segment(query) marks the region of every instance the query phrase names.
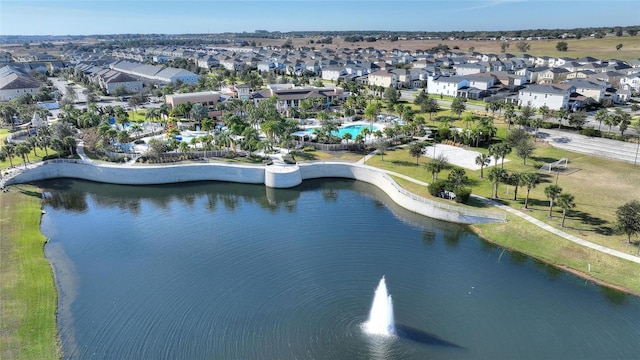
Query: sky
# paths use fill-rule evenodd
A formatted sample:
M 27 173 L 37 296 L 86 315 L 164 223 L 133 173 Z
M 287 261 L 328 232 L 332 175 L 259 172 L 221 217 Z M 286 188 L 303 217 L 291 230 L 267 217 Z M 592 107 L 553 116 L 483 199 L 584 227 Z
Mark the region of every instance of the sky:
M 0 0 L 0 35 L 80 35 L 128 33 L 157 34 L 252 32 L 256 30 L 281 31 L 335 31 L 358 30 L 415 31 L 459 31 L 557 29 L 640 25 L 640 0 L 451 0 L 447 1 L 423 0 L 283 0 L 131 0 L 127 1 L 93 0 L 76 1 Z

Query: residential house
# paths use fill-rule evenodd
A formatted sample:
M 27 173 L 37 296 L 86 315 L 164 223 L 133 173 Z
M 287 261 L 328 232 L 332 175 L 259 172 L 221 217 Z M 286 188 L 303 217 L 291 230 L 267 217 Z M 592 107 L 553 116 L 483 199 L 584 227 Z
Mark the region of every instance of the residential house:
M 464 87 L 469 87 L 470 82 L 465 77 L 459 76 L 452 76 L 448 77 L 440 76 L 441 77 L 433 76 L 429 76 L 427 80 L 427 92 L 430 94 L 442 95 L 455 97 L 458 96 L 458 90 Z
M 342 76 L 346 75 L 347 74 L 347 70 L 345 68 L 337 66 L 327 66 L 322 68 L 322 75 L 321 75 L 323 80 L 336 81 Z
M 531 83 L 536 83 L 540 74 L 549 69 L 546 67 L 535 67 L 531 68 L 523 68 L 515 71 L 515 74 L 520 76 L 524 76 L 530 84 Z
M 566 78 L 567 80 L 574 79 L 585 79 L 589 78 L 596 73 L 590 70 L 578 70 L 571 72 L 567 73 Z
M 41 85 L 38 81 L 29 75 L 24 73 L 9 66 L 0 67 L 0 101 L 7 101 L 25 94 L 33 94 L 37 92 Z
M 137 78 L 133 76 L 116 70 L 108 69 L 103 69 L 93 74 L 92 79 L 99 84 L 101 88 L 105 89 L 108 94 L 114 94 L 119 87 L 130 93 L 136 93 L 142 91 L 143 87 L 143 83 Z
M 546 70 L 541 72 L 538 76 L 537 83 L 542 84 L 559 83 L 565 80 L 569 71 L 563 68 L 547 68 Z
M 570 88 L 566 88 L 555 85 L 546 84 L 544 85 L 531 85 L 523 89 L 518 92 L 518 106 L 531 106 L 535 108 L 539 108 L 546 105 L 550 110 L 568 109 L 570 96 L 572 92 Z
M 600 82 L 596 80 L 578 79 L 571 79 L 573 80 L 568 80 L 562 83 L 565 84 L 569 84 L 575 87 L 575 92 L 576 92 L 586 97 L 591 99 L 596 102 L 599 102 L 603 100 L 605 95 L 606 89 L 608 88 L 607 84 Z
M 482 73 L 486 72 L 487 69 L 485 65 L 480 63 L 464 63 L 466 64 L 462 64 L 454 65 L 453 68 L 457 76 L 471 75 L 472 74 Z
M 388 70 L 379 70 L 372 73 L 368 76 L 369 81 L 369 85 L 381 86 L 385 88 L 392 87 L 396 89 L 400 87 L 400 84 L 398 75 Z
M 591 74 L 589 78 L 608 83 L 610 87 L 614 87 L 615 88 L 619 87 L 620 83 L 620 81 L 624 76 L 624 74 L 614 71 L 608 71 L 603 73 Z
M 636 72 L 636 73 L 629 74 L 625 76 L 620 79 L 620 85 L 621 87 L 626 85 L 626 86 L 630 87 L 632 91 L 636 93 L 640 92 L 640 72 Z

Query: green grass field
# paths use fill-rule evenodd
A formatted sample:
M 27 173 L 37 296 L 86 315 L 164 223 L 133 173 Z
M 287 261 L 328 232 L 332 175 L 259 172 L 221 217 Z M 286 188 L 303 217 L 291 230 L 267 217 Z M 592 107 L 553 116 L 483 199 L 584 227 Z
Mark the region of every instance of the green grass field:
M 33 162 L 41 161 L 45 154 L 44 150 L 40 148 L 31 151 L 28 155 L 30 161 Z M 4 144 L 5 140 L 9 134 L 9 131 L 6 129 L 0 129 L 0 149 Z M 14 166 L 20 166 L 24 164 L 22 158 L 18 156 L 14 156 L 12 160 Z M 4 169 L 9 168 L 11 163 L 9 159 L 4 160 L 6 161 L 0 161 L 0 169 Z M 56 152 L 49 148 L 47 150 L 50 156 L 56 154 Z
M 43 249 L 46 240 L 40 232 L 40 219 L 41 215 L 40 194 L 36 188 L 29 186 L 13 186 L 8 192 L 0 193 L 0 273 L 3 277 L 0 286 L 0 359 L 32 359 L 37 360 L 58 359 L 60 355 L 58 344 L 56 321 L 57 297 L 51 266 L 45 257 Z

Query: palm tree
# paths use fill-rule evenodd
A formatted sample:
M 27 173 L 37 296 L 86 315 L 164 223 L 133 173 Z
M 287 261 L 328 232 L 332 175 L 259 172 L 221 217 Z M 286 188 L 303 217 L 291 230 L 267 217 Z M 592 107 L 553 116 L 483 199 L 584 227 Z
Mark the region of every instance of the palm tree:
M 501 144 L 495 144 L 490 146 L 488 150 L 489 150 L 489 155 L 493 156 L 495 160 L 495 161 L 497 165 L 498 160 L 502 159 L 501 166 L 502 170 L 504 167 L 504 160 L 507 154 L 509 154 L 512 150 L 510 146 L 508 144 L 504 143 L 499 143 Z
M 366 107 L 364 115 L 364 117 L 370 121 L 370 128 L 374 127 L 373 126 L 373 122 L 376 118 L 378 109 L 376 105 L 372 104 L 370 104 Z
M 524 183 L 523 174 L 516 172 L 514 172 L 508 176 L 508 181 L 513 187 L 514 185 L 514 195 L 513 200 L 516 201 L 517 199 L 517 195 L 519 187 Z
M 510 128 L 512 121 L 515 117 L 515 108 L 513 104 L 514 103 L 506 103 L 505 105 L 504 118 L 508 125 L 508 129 L 510 129 Z
M 38 157 L 37 156 L 37 147 L 39 144 L 38 140 L 36 136 L 30 136 L 28 137 L 27 137 L 26 141 L 30 147 L 32 150 L 33 148 L 34 156 Z
M 62 140 L 61 140 L 57 138 L 52 138 L 51 141 L 51 148 L 57 153 L 58 157 L 59 158 L 60 158 L 62 153 L 64 150 L 65 146 Z
M 75 155 L 73 150 L 76 145 L 76 141 L 74 137 L 72 136 L 67 136 L 62 139 L 62 140 L 65 146 L 68 147 L 71 156 Z
M 347 145 L 349 144 L 349 140 L 353 139 L 352 138 L 352 134 L 348 132 L 345 132 L 342 137 L 343 140 L 346 140 Z
M 209 134 L 210 132 L 214 127 L 214 123 L 212 119 L 204 117 L 201 121 L 201 129 Z
M 410 156 L 415 157 L 416 159 L 416 165 L 418 165 L 418 163 L 419 159 L 423 152 L 424 148 L 423 144 L 418 142 L 414 142 L 409 146 L 409 150 Z
M 16 155 L 15 146 L 14 144 L 10 143 L 6 143 L 2 148 L 1 150 L 7 159 L 8 158 L 10 163 L 10 167 L 13 168 L 14 164 L 13 163 L 13 156 Z
M 27 163 L 29 162 L 28 155 L 30 153 L 31 149 L 30 149 L 28 144 L 23 142 L 23 143 L 18 144 L 15 148 L 15 153 L 21 157 L 23 161 L 24 167 L 26 168 Z
M 548 217 L 552 217 L 552 211 L 554 204 L 556 198 L 562 193 L 562 189 L 560 186 L 556 185 L 548 185 L 544 190 L 545 195 L 550 199 L 549 210 L 549 212 Z
M 575 207 L 576 205 L 574 201 L 574 196 L 568 193 L 561 193 L 558 197 L 558 206 L 562 207 L 563 213 L 561 227 L 564 227 L 564 224 L 566 216 L 566 212 L 571 209 Z
M 494 167 L 489 171 L 488 176 L 488 177 L 491 182 L 493 186 L 492 198 L 498 198 L 498 187 L 499 183 L 505 179 L 506 175 L 506 171 L 500 168 Z
M 556 116 L 558 119 L 559 126 L 557 127 L 560 129 L 562 125 L 563 120 L 567 118 L 569 116 L 569 112 L 567 109 L 563 108 L 560 109 L 556 111 Z
M 484 167 L 489 165 L 490 164 L 491 156 L 487 154 L 479 154 L 475 159 L 475 163 L 480 166 L 480 170 L 481 172 L 480 177 L 483 178 L 483 171 Z
M 441 154 L 432 159 L 431 160 L 427 165 L 427 169 L 431 172 L 432 176 L 432 181 L 434 181 L 438 179 L 438 174 L 444 169 L 448 166 L 448 160 L 445 156 Z
M 455 188 L 461 187 L 465 185 L 468 181 L 468 177 L 467 177 L 464 169 L 459 168 L 455 168 L 450 171 L 450 172 L 448 176 L 448 182 Z
M 618 125 L 619 119 L 615 114 L 607 114 L 607 115 L 604 119 L 604 124 L 609 126 L 607 134 L 609 134 L 611 130 L 612 126 Z
M 526 173 L 522 175 L 522 184 L 526 187 L 527 191 L 525 201 L 525 209 L 528 209 L 528 202 L 529 198 L 530 190 L 536 187 L 536 186 L 539 182 L 539 175 L 536 173 Z
M 48 157 L 48 147 L 50 143 L 51 137 L 51 131 L 49 126 L 43 125 L 44 126 L 40 126 L 37 130 L 37 136 L 38 142 L 40 147 L 44 149 L 45 153 L 45 157 Z
M 599 131 L 602 123 L 609 115 L 608 111 L 605 109 L 601 109 L 597 111 L 595 115 L 595 120 L 599 122 L 599 126 L 598 129 Z
M 134 123 L 134 124 L 130 126 L 129 131 L 130 131 L 136 134 L 136 140 L 140 141 L 140 134 L 142 130 L 142 127 L 139 125 L 141 124 Z

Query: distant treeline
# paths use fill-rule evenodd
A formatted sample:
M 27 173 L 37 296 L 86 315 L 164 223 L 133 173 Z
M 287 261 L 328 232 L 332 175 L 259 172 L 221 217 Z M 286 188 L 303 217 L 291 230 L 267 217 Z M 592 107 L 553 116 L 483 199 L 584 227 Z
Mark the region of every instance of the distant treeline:
M 608 34 L 613 34 L 617 36 L 630 35 L 635 37 L 640 29 L 640 25 L 633 26 L 599 27 L 591 27 L 568 29 L 541 29 L 519 30 L 489 31 L 431 31 L 427 32 L 415 31 L 299 31 L 287 32 L 260 30 L 252 32 L 209 34 L 129 34 L 66 36 L 40 35 L 36 36 L 14 35 L 0 35 L 0 43 L 17 43 L 57 41 L 69 41 L 94 39 L 129 46 L 185 46 L 207 44 L 227 44 L 231 43 L 247 45 L 246 39 L 279 39 L 302 38 L 315 38 L 317 43 L 331 43 L 331 38 L 341 38 L 349 42 L 371 42 L 379 40 L 385 40 L 394 41 L 402 39 L 450 39 L 489 40 L 504 38 L 549 38 L 553 39 L 562 38 L 602 37 Z

